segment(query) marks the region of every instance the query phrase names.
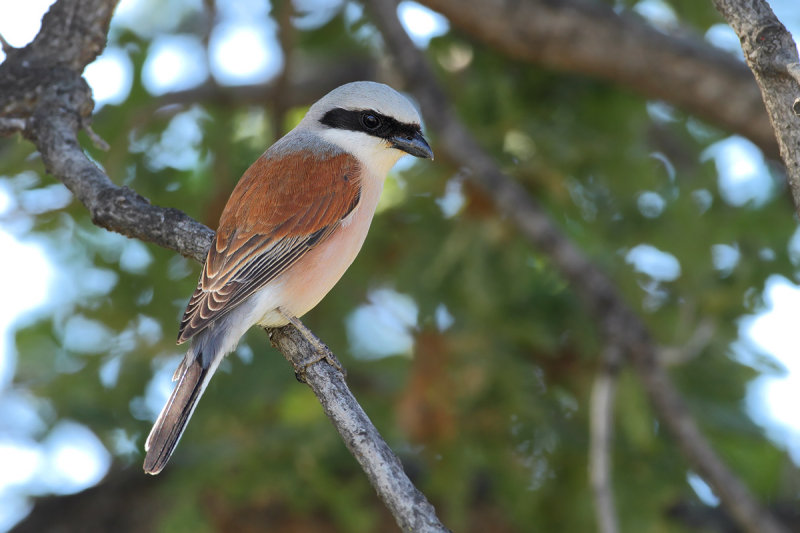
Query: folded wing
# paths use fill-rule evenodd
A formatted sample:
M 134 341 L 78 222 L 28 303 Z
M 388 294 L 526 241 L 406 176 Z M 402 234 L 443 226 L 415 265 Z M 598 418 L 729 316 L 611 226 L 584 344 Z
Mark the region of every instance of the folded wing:
M 326 240 L 359 203 L 361 190 L 359 164 L 353 157 L 344 153 L 319 157 L 297 153 L 275 158 L 262 156 L 244 174 L 231 196 L 222 215 L 215 242 L 210 249 L 197 287 L 189 302 L 180 325 L 178 344 L 185 342 L 245 300 L 289 268 L 308 251 Z

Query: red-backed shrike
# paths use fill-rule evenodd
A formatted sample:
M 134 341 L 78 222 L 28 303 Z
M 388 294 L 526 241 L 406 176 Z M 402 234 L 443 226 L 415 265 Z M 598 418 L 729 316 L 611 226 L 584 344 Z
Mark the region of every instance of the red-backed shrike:
M 380 196 L 386 174 L 403 154 L 433 159 L 432 151 L 421 132 L 419 114 L 407 99 L 387 85 L 371 82 L 354 82 L 335 89 L 313 105 L 298 126 L 271 146 L 243 175 L 223 210 L 215 240 L 209 251 L 197 287 L 188 304 L 179 329 L 178 344 L 191 339 L 191 346 L 172 379 L 178 382 L 146 441 L 145 473 L 158 474 L 167 463 L 211 377 L 226 354 L 234 350 L 240 338 L 252 326 L 279 327 L 311 310 L 331 289 L 354 260 L 364 241 Z

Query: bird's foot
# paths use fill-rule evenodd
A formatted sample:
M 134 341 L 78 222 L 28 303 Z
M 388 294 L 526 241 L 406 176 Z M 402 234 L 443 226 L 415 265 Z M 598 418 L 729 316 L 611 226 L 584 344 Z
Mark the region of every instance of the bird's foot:
M 297 380 L 303 383 L 307 382 L 305 378 L 307 369 L 318 362 L 324 360 L 341 373 L 346 376 L 346 372 L 344 368 L 330 349 L 330 348 L 318 339 L 298 318 L 279 309 L 279 311 L 298 331 L 311 346 L 314 353 L 302 361 L 297 362 L 293 361 L 292 362 Z

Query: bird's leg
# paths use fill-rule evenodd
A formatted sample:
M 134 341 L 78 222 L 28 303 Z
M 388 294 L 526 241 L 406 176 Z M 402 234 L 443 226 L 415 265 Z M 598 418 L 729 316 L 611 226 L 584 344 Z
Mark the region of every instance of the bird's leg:
M 326 362 L 346 376 L 346 371 L 331 350 L 323 343 L 296 317 L 278 308 L 278 312 L 291 323 L 312 347 L 315 353 L 304 361 L 298 363 L 292 362 L 297 380 L 305 383 L 305 374 L 308 367 L 324 359 Z

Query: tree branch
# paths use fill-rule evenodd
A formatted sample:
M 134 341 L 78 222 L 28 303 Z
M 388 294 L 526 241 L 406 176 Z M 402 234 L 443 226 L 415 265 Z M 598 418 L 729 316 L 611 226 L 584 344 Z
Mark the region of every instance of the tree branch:
M 0 113 L 0 119 L 18 119 L 24 122 L 11 124 L 25 127 L 23 133 L 39 150 L 48 172 L 63 182 L 84 205 L 97 225 L 124 235 L 154 243 L 202 262 L 215 233 L 179 210 L 154 206 L 131 189 L 114 185 L 104 173 L 86 157 L 77 140 L 78 131 L 87 126 L 93 104 L 89 88 L 80 75 L 86 64 L 97 56 L 105 45 L 105 37 L 114 4 L 114 0 L 59 0 L 45 16 L 39 36 L 33 42 L 0 65 L 0 87 L 4 87 L 2 101 L 12 103 L 3 108 L 10 116 Z M 304 377 L 378 493 L 404 531 L 441 532 L 448 530 L 438 521 L 433 507 L 413 485 L 404 472 L 402 466 L 359 405 L 345 383 L 343 375 L 321 359 L 305 368 Z M 270 338 L 294 367 L 303 367 L 315 347 L 292 326 L 270 330 Z M 14 77 L 14 73 L 25 69 L 48 76 L 46 84 L 31 76 Z M 75 31 L 92 38 L 72 39 Z M 52 42 L 63 43 L 63 47 L 54 47 Z M 24 57 L 27 64 L 18 64 Z
M 173 250 L 187 257 L 203 262 L 214 236 L 214 232 L 177 209 L 154 206 L 146 199 L 128 187 L 120 187 L 112 183 L 102 170 L 87 158 L 80 146 L 76 137 L 81 125 L 81 119 L 61 100 L 63 94 L 59 86 L 54 86 L 51 94 L 42 95 L 31 117 L 30 126 L 24 133 L 39 149 L 47 171 L 65 184 L 68 188 L 88 210 L 94 223 L 101 227 Z
M 611 448 L 613 431 L 613 412 L 621 355 L 615 347 L 608 347 L 603 355 L 591 393 L 590 418 L 589 479 L 595 502 L 595 512 L 599 533 L 617 533 L 619 529 L 619 522 L 615 511 L 612 481 Z
M 661 32 L 634 15 L 615 11 L 609 3 L 574 0 L 419 0 L 423 4 L 445 15 L 456 28 L 516 59 L 555 69 L 604 79 L 635 91 L 647 98 L 663 100 L 721 127 L 749 138 L 771 157 L 779 156 L 774 133 L 764 115 L 764 108 L 751 75 L 745 66 L 732 55 L 689 35 L 672 35 Z
M 397 19 L 395 0 L 371 0 L 374 19 L 408 84 L 418 99 L 429 128 L 437 133 L 438 152 L 470 169 L 468 176 L 492 198 L 499 211 L 507 215 L 530 242 L 547 256 L 582 300 L 599 325 L 609 347 L 617 350 L 631 360 L 652 403 L 694 470 L 711 486 L 722 502 L 744 530 L 755 533 L 776 533 L 784 531 L 783 527 L 757 502 L 744 484 L 735 476 L 715 453 L 697 426 L 681 397 L 658 360 L 658 351 L 644 323 L 627 305 L 609 278 L 597 267 L 559 230 L 522 186 L 499 170 L 493 160 L 478 144 L 455 114 L 426 60 L 413 44 Z
M 25 130 L 27 126 L 26 120 L 21 118 L 0 118 L 0 137 L 9 136 L 15 133 L 20 132 Z
M 437 518 L 434 509 L 421 492 L 417 490 L 406 475 L 400 462 L 380 435 L 345 383 L 343 374 L 332 365 L 324 363 L 324 360 L 307 367 L 303 373 L 305 381 L 317 396 L 327 416 L 333 423 L 348 448 L 362 467 L 373 486 L 404 532 L 444 532 L 448 531 Z M 315 351 L 310 342 L 292 325 L 270 330 L 270 337 L 273 343 L 296 368 Z M 333 357 L 332 352 L 323 344 L 328 356 Z
M 747 63 L 754 75 L 762 96 L 773 129 L 776 134 L 781 156 L 787 169 L 787 177 L 796 211 L 800 216 L 800 61 L 796 45 L 787 30 L 774 14 L 768 4 L 762 0 L 714 0 L 714 5 L 726 19 L 739 37 Z

